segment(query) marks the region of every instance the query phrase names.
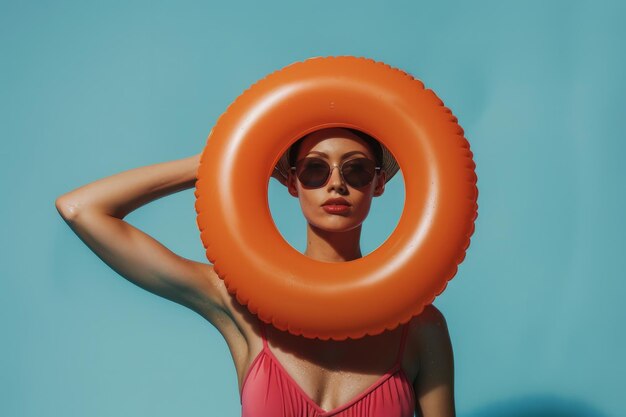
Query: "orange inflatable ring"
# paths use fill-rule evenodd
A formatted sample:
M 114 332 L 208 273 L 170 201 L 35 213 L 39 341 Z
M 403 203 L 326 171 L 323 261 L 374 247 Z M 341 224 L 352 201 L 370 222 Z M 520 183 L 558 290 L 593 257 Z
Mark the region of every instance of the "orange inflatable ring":
M 477 179 L 471 151 L 456 118 L 431 89 L 425 89 L 423 83 L 402 71 L 371 59 L 342 56 L 338 57 L 317 57 L 289 65 L 257 82 L 237 98 L 219 118 L 209 135 L 201 157 L 195 191 L 197 220 L 207 257 L 231 294 L 264 322 L 295 335 L 326 340 L 356 339 L 394 329 L 417 315 L 443 291 L 465 257 L 477 214 Z M 375 137 L 391 151 L 402 170 L 405 183 L 405 205 L 397 227 L 383 244 L 367 256 L 353 261 L 332 263 L 314 260 L 299 252 L 283 239 L 272 219 L 268 203 L 268 184 L 275 165 L 289 146 L 305 134 L 325 127 L 352 127 Z

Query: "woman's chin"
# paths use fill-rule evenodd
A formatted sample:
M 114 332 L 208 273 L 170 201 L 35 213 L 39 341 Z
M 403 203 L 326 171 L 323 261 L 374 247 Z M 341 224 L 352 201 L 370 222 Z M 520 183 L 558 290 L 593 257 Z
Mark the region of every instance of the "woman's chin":
M 335 218 L 328 218 L 322 219 L 312 224 L 317 228 L 323 231 L 330 233 L 343 233 L 348 232 L 358 227 L 362 223 L 356 222 L 353 218 L 347 217 L 336 218 L 339 216 L 334 216 Z

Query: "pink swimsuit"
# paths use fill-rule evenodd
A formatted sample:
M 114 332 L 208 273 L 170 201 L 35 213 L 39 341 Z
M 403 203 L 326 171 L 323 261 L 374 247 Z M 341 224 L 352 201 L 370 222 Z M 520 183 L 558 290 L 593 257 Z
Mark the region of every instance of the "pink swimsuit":
M 411 383 L 401 365 L 407 331 L 407 324 L 403 328 L 401 342 L 396 361 L 392 368 L 367 389 L 348 403 L 331 410 L 324 410 L 313 401 L 285 370 L 268 347 L 265 331 L 265 323 L 259 321 L 261 325 L 261 331 L 263 342 L 263 349 L 253 361 L 244 379 L 241 393 L 242 417 L 326 417 L 330 416 L 341 417 L 413 417 L 415 409 L 415 394 Z

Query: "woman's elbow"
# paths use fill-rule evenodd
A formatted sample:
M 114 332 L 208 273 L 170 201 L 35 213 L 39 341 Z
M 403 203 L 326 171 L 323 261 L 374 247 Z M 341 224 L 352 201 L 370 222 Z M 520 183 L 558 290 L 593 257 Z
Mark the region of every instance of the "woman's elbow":
M 75 202 L 65 194 L 59 197 L 55 201 L 55 206 L 58 212 L 65 220 L 69 221 L 73 221 L 77 217 L 79 209 L 80 204 Z

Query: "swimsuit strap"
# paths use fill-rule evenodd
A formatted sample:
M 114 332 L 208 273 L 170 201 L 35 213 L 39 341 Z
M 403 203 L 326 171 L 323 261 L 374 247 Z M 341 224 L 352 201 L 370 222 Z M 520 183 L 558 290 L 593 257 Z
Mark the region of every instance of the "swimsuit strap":
M 265 326 L 266 324 L 262 321 L 259 319 L 261 336 L 262 337 L 263 345 L 264 349 L 269 349 L 268 343 L 267 340 Z

